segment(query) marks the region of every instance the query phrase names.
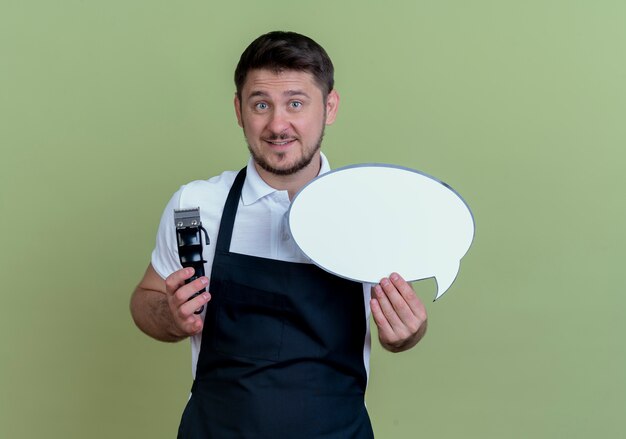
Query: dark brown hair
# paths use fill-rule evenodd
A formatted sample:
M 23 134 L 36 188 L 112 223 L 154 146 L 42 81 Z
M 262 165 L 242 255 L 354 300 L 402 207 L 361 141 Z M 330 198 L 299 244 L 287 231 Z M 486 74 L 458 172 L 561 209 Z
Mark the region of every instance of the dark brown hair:
M 293 32 L 274 31 L 260 36 L 249 45 L 242 54 L 235 71 L 234 78 L 238 97 L 241 99 L 241 92 L 249 71 L 255 69 L 270 69 L 277 73 L 287 69 L 311 73 L 322 92 L 325 99 L 334 86 L 334 67 L 325 50 L 317 43 L 309 37 Z

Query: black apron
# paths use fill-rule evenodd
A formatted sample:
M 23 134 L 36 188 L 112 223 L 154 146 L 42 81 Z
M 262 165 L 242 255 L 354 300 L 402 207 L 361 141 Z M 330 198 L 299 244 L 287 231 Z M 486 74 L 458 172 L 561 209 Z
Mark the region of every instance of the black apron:
M 207 307 L 201 345 L 191 397 L 182 416 L 178 437 L 185 439 L 228 439 L 232 438 L 277 439 L 313 438 L 342 439 L 371 439 L 373 434 L 364 399 L 367 378 L 363 358 L 363 349 L 366 332 L 365 308 L 362 285 L 330 274 L 314 265 L 288 262 L 233 253 L 229 251 L 235 217 L 246 173 L 245 167 L 238 174 L 227 198 L 220 225 L 209 288 L 212 298 Z

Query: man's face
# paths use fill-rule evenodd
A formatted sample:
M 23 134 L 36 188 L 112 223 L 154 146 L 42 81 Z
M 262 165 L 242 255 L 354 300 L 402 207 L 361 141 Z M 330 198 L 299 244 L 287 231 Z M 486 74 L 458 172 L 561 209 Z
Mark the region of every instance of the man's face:
M 235 96 L 235 108 L 239 125 L 243 128 L 248 147 L 257 165 L 264 170 L 276 175 L 291 175 L 309 166 L 314 158 L 318 158 L 325 125 L 330 124 L 335 120 L 339 97 L 334 90 L 329 93 L 325 100 L 321 90 L 310 73 L 288 70 L 277 73 L 266 69 L 256 69 L 248 72 L 241 94 L 241 100 Z

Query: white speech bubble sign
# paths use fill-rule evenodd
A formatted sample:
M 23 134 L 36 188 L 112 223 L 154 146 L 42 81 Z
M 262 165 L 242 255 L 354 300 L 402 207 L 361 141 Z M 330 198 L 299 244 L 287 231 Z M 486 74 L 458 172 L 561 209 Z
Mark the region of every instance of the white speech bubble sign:
M 322 269 L 342 277 L 360 282 L 375 283 L 397 271 L 409 282 L 434 277 L 437 283 L 436 300 L 444 294 L 456 279 L 462 258 L 467 252 L 473 240 L 475 227 L 472 213 L 463 199 L 448 185 L 419 171 L 399 166 L 383 164 L 364 164 L 343 167 L 324 174 L 313 180 L 294 197 L 288 215 L 289 227 L 294 241 L 306 256 Z

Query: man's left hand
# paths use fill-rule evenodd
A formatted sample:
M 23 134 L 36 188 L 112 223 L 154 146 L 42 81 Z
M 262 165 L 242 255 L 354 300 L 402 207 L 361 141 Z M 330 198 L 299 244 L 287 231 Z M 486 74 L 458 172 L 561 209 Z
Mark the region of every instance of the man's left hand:
M 411 285 L 407 282 L 397 273 L 392 273 L 389 278 L 384 278 L 372 288 L 371 308 L 373 317 L 378 329 L 379 339 L 383 347 L 392 352 L 400 352 L 411 348 L 422 338 L 426 331 L 427 323 L 427 314 L 423 303 L 416 295 Z

